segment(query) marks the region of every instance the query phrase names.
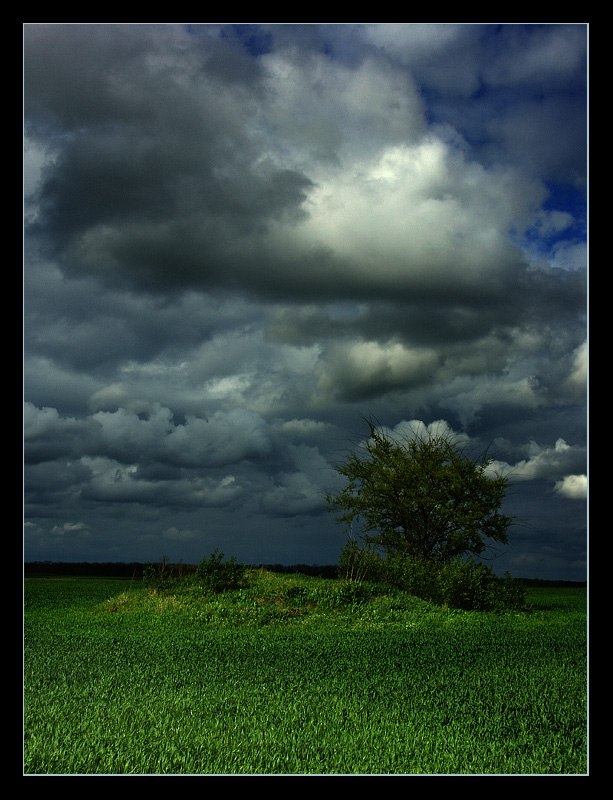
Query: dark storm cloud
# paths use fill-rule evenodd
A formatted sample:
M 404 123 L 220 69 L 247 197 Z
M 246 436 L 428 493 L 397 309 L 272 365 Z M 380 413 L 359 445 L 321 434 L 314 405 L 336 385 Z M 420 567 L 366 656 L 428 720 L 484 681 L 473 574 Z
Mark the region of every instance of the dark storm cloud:
M 495 308 L 513 291 L 524 295 L 504 310 L 525 305 L 538 294 L 520 249 L 509 242 L 510 233 L 529 222 L 548 192 L 540 182 L 494 164 L 486 169 L 467 158 L 464 149 L 446 135 L 426 136 L 424 110 L 408 74 L 365 51 L 359 64 L 341 69 L 316 50 L 280 50 L 280 55 L 249 59 L 238 45 L 209 36 L 187 36 L 178 28 L 161 26 L 50 26 L 27 28 L 25 58 L 26 127 L 32 138 L 53 147 L 41 184 L 36 230 L 66 274 L 95 276 L 106 283 L 163 293 L 189 288 L 246 290 L 258 296 L 285 300 L 390 297 L 444 307 Z M 336 133 L 326 157 L 346 157 L 344 168 L 322 172 L 291 153 L 306 152 L 333 120 Z M 514 76 L 500 66 L 493 84 L 510 84 Z M 331 91 L 347 116 L 344 122 L 326 95 Z M 355 146 L 365 140 L 369 145 L 356 163 Z M 359 118 L 362 130 L 348 127 Z
M 112 26 L 50 26 L 27 26 L 25 44 L 25 95 L 26 129 L 31 138 L 50 147 L 49 163 L 42 176 L 37 224 L 52 253 L 69 273 L 92 273 L 106 281 L 125 280 L 140 288 L 154 289 L 225 284 L 225 273 L 235 255 L 224 239 L 257 235 L 269 220 L 293 218 L 311 181 L 292 169 L 278 168 L 266 159 L 256 133 L 249 138 L 244 129 L 257 125 L 257 93 L 252 76 L 258 72 L 257 62 L 247 61 L 239 48 L 226 48 L 225 57 L 243 71 L 245 81 L 228 80 L 227 70 L 210 67 L 222 45 L 209 39 L 210 59 L 196 38 L 192 40 L 171 29 Z
M 323 511 L 323 495 L 338 479 L 332 467 L 369 412 L 392 430 L 412 420 L 443 422 L 481 446 L 500 443 L 501 464 L 522 478 L 512 502 L 543 536 L 518 538 L 514 563 L 539 570 L 548 551 L 557 570 L 579 575 L 586 492 L 586 29 L 585 25 L 359 24 L 314 25 L 28 24 L 24 26 L 24 94 L 25 484 L 27 553 L 152 558 L 173 547 L 174 558 L 201 558 L 205 546 L 256 561 L 334 561 L 344 538 Z
M 256 457 L 270 451 L 270 444 L 262 416 L 250 410 L 237 408 L 226 413 L 216 412 L 209 418 L 189 417 L 184 424 L 176 424 L 169 409 L 154 405 L 143 415 L 122 407 L 112 411 L 99 411 L 91 415 L 84 421 L 60 417 L 55 409 L 47 408 L 40 409 L 26 402 L 24 434 L 26 462 L 38 462 L 73 456 L 77 452 L 83 455 L 101 455 L 123 464 L 159 462 L 186 467 L 216 467 L 238 462 L 251 456 Z

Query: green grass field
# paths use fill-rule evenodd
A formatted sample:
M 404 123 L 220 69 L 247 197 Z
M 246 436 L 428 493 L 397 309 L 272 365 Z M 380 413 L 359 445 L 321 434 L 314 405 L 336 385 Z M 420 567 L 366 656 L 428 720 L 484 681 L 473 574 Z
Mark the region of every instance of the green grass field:
M 587 775 L 587 616 L 585 588 L 530 588 L 527 611 L 502 613 L 451 611 L 399 593 L 360 592 L 332 580 L 253 570 L 246 588 L 209 598 L 195 591 L 174 595 L 149 595 L 141 582 L 120 579 L 38 577 L 25 579 L 24 652 L 24 775 L 184 775 L 408 775 L 482 774 Z

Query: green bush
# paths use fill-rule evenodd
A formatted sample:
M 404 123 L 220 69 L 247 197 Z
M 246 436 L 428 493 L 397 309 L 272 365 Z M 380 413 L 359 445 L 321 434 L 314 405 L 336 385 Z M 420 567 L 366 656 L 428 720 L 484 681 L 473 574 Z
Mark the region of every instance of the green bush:
M 176 586 L 178 578 L 173 573 L 167 562 L 164 559 L 159 565 L 147 562 L 143 571 L 143 583 L 149 590 L 160 593 L 167 592 Z
M 491 568 L 471 558 L 461 558 L 445 563 L 414 558 L 399 554 L 383 559 L 368 548 L 360 547 L 352 540 L 344 549 L 340 563 L 342 575 L 349 581 L 368 582 L 381 582 L 419 598 L 436 604 L 466 610 L 491 610 L 520 609 L 525 605 L 526 590 L 523 584 L 506 573 L 503 579 L 494 576 Z
M 371 584 L 367 582 L 353 582 L 335 582 L 327 586 L 319 595 L 319 600 L 323 606 L 331 608 L 340 608 L 355 607 L 364 603 L 371 597 L 372 593 Z
M 371 546 L 359 546 L 355 540 L 350 538 L 341 552 L 339 560 L 339 576 L 349 582 L 360 582 L 365 581 L 376 582 L 382 580 L 384 575 L 384 567 L 382 559 Z
M 497 603 L 503 608 L 515 610 L 521 609 L 525 606 L 527 594 L 526 586 L 520 580 L 512 578 L 507 571 L 502 579 L 495 579 L 494 600 Z
M 216 592 L 238 589 L 243 585 L 246 569 L 244 565 L 238 563 L 234 557 L 224 562 L 224 554 L 216 550 L 207 558 L 203 558 L 196 570 L 196 578 L 205 590 Z
M 398 588 L 424 600 L 442 604 L 441 588 L 439 582 L 440 567 L 436 563 L 398 555 L 385 561 L 385 576 L 387 580 L 393 587 Z
M 457 558 L 456 560 L 443 566 L 439 574 L 442 602 L 450 607 L 468 610 L 491 610 L 520 609 L 525 605 L 526 590 L 521 581 L 514 579 L 506 571 L 503 579 L 493 575 L 492 568 L 474 560 Z
M 449 607 L 467 610 L 483 610 L 489 607 L 491 602 L 492 576 L 492 569 L 471 559 L 463 560 L 459 558 L 442 566 L 438 575 L 438 580 L 442 602 Z

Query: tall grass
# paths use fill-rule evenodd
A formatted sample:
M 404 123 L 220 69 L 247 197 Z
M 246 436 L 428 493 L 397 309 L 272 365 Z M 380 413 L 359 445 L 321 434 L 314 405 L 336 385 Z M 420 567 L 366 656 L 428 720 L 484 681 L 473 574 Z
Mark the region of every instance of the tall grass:
M 344 582 L 254 571 L 240 591 L 203 595 L 195 585 L 181 593 L 150 593 L 141 584 L 90 580 L 26 580 L 24 635 L 24 774 L 230 774 L 350 774 L 585 774 L 587 769 L 586 722 L 586 624 L 585 589 L 531 589 L 527 611 L 500 613 L 451 611 L 372 585 L 350 588 Z

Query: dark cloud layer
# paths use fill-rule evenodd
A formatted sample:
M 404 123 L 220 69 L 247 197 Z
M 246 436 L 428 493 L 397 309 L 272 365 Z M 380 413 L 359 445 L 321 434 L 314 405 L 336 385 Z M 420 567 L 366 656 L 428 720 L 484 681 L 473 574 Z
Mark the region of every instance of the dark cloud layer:
M 344 536 L 323 509 L 323 494 L 337 480 L 332 465 L 371 412 L 392 430 L 412 420 L 444 422 L 480 446 L 495 442 L 519 480 L 508 505 L 525 521 L 497 565 L 529 576 L 583 578 L 586 568 L 586 150 L 586 24 L 345 24 L 310 25 L 25 24 L 24 29 L 25 557 L 89 560 L 153 559 L 164 553 L 191 561 L 216 547 L 250 561 L 335 562 Z

